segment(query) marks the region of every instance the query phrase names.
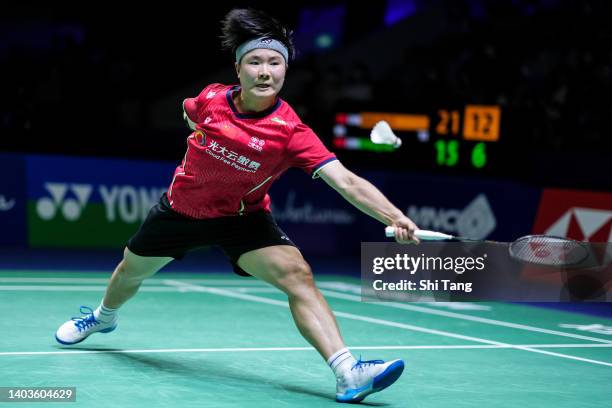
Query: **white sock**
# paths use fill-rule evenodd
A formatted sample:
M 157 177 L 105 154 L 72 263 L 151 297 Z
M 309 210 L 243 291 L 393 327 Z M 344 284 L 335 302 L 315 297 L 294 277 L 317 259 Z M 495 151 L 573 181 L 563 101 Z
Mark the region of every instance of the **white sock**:
M 117 309 L 113 309 L 105 307 L 102 302 L 99 307 L 94 311 L 94 315 L 95 319 L 101 322 L 106 323 L 112 322 L 112 321 L 117 319 Z
M 343 348 L 334 353 L 327 361 L 328 364 L 333 371 L 337 378 L 338 377 L 343 376 L 350 371 L 353 365 L 357 362 L 353 356 L 347 348 Z

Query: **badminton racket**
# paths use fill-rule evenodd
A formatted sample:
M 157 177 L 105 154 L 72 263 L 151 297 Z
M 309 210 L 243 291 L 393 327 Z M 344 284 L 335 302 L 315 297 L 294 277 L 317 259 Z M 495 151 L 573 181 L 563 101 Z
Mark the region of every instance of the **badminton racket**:
M 514 241 L 509 243 L 509 253 L 512 258 L 529 263 L 548 266 L 570 266 L 579 264 L 584 261 L 589 257 L 590 251 L 586 243 L 566 238 L 543 235 L 528 235 L 519 238 Z M 434 231 L 424 230 L 415 230 L 414 236 L 423 241 L 469 242 L 492 243 L 502 243 L 495 241 L 474 239 L 446 234 Z M 395 227 L 386 227 L 385 234 L 388 237 L 394 237 L 395 233 Z

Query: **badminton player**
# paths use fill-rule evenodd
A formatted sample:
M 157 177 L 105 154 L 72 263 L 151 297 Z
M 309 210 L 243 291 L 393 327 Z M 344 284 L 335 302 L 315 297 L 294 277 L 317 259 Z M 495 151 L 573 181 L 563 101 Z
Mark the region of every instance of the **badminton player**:
M 298 167 L 312 175 L 312 179 L 321 178 L 357 208 L 388 226 L 395 226 L 395 239 L 401 243 L 416 241 L 413 232 L 417 226 L 371 184 L 345 168 L 323 144 L 312 130 L 301 121 L 289 104 L 278 97 L 283 85 L 289 62 L 295 53 L 290 31 L 265 13 L 250 9 L 234 9 L 222 20 L 222 45 L 235 55 L 235 70 L 240 85 L 210 84 L 196 98 L 186 98 L 183 104 L 184 117 L 192 132 L 187 139 L 187 151 L 176 171 L 167 191 L 153 208 L 136 234 L 129 240 L 122 260 L 113 273 L 101 303 L 96 310 L 81 306 L 82 317 L 72 319 L 60 326 L 55 336 L 61 344 L 77 344 L 95 332 L 109 332 L 117 328 L 117 310 L 137 292 L 142 282 L 174 259 L 181 259 L 189 250 L 208 245 L 220 245 L 238 274 L 255 276 L 287 293 L 291 314 L 300 333 L 325 359 L 336 377 L 338 402 L 358 402 L 369 394 L 382 390 L 397 380 L 405 367 L 403 361 L 356 360 L 345 345 L 335 318 L 322 294 L 315 285 L 311 269 L 296 246 L 277 225 L 270 212 L 269 188 L 289 167 Z

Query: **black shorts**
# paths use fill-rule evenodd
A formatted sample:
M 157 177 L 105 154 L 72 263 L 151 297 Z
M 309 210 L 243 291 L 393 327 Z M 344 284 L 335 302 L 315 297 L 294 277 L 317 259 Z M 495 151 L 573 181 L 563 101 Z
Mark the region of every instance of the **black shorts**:
M 259 211 L 239 216 L 230 216 L 207 219 L 196 219 L 185 216 L 173 210 L 170 205 L 164 192 L 159 202 L 150 211 L 144 222 L 136 233 L 128 242 L 127 246 L 129 250 L 137 255 L 144 256 L 172 257 L 176 259 L 182 259 L 188 251 L 201 247 L 215 245 L 220 246 L 232 264 L 235 273 L 242 276 L 251 276 L 237 265 L 237 261 L 242 254 L 252 250 L 275 245 L 295 245 L 280 228 L 270 214 L 264 211 Z

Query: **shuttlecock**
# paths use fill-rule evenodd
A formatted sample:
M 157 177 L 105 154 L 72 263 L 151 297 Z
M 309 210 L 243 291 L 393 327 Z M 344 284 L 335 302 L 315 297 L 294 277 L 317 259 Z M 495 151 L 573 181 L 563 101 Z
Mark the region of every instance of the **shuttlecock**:
M 385 144 L 392 145 L 396 148 L 399 148 L 401 146 L 402 142 L 393 132 L 389 124 L 385 121 L 380 121 L 373 127 L 370 136 L 372 142 L 378 144 Z

